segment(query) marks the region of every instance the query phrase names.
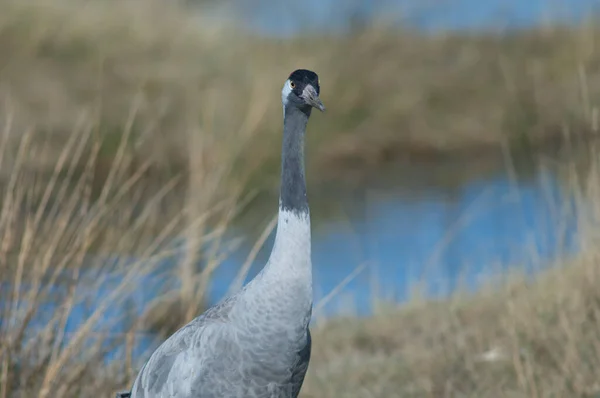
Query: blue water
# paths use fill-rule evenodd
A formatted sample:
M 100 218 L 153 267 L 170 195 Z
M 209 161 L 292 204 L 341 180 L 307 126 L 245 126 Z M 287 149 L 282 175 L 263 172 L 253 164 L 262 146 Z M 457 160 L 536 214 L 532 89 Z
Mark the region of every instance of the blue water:
M 350 313 L 364 315 L 370 314 L 378 301 L 401 302 L 410 298 L 412 289 L 419 284 L 428 297 L 444 297 L 458 289 L 475 290 L 484 281 L 512 267 L 529 274 L 548 265 L 552 259 L 576 250 L 576 226 L 569 200 L 562 194 L 557 182 L 551 175 L 543 173 L 520 183 L 505 174 L 468 183 L 449 191 L 434 186 L 416 196 L 413 187 L 379 190 L 375 188 L 365 189 L 358 207 L 356 198 L 351 200 L 353 209 L 346 220 L 322 222 L 313 232 L 313 256 L 316 317 Z M 177 289 L 178 283 L 171 272 L 180 259 L 175 255 L 161 260 L 152 275 L 135 275 L 123 300 L 110 304 L 93 329 L 118 334 L 128 329 L 131 322 L 162 289 Z M 97 268 L 92 268 L 81 279 L 78 292 L 82 301 L 74 307 L 66 327 L 67 336 L 74 333 L 111 294 L 123 278 L 122 274 L 108 275 Z M 225 295 L 250 249 L 251 241 L 225 260 L 213 275 L 208 297 L 210 303 L 215 303 Z M 139 335 L 134 353 L 135 358 L 144 358 L 144 352 L 158 343 L 154 335 Z M 273 242 L 274 232 L 259 254 L 247 278 L 252 278 L 261 268 L 268 256 Z M 35 320 L 32 330 L 45 324 L 54 312 L 49 303 L 47 308 Z M 321 299 L 334 290 L 356 269 L 356 275 L 322 307 Z M 132 266 L 136 259 L 111 258 L 102 260 L 105 265 L 121 261 Z M 117 349 L 109 357 L 123 354 Z M 341 207 L 346 199 L 339 197 Z M 118 268 L 129 268 L 121 264 Z
M 271 0 L 258 0 L 251 2 L 237 2 L 234 11 L 246 24 L 260 32 L 271 35 L 287 36 L 300 33 L 320 31 L 338 32 L 347 30 L 351 25 L 351 19 L 367 21 L 372 17 L 382 17 L 388 21 L 424 31 L 522 28 L 550 21 L 557 21 L 563 23 L 577 23 L 597 12 L 600 4 L 598 0 L 441 0 L 434 1 L 418 0 L 305 0 L 301 2 L 279 2 Z
M 528 273 L 548 265 L 548 260 L 574 250 L 576 225 L 570 201 L 562 194 L 556 181 L 547 175 L 542 174 L 529 181 L 516 182 L 504 174 L 493 178 L 468 183 L 453 192 L 451 197 L 435 188 L 419 198 L 411 197 L 408 190 L 380 191 L 371 189 L 365 192 L 361 211 L 350 214 L 348 220 L 327 223 L 313 231 L 313 256 L 316 302 L 339 286 L 342 281 L 361 265 L 362 271 L 319 311 L 325 316 L 349 312 L 360 315 L 369 314 L 378 300 L 405 301 L 417 283 L 424 282 L 425 293 L 431 297 L 444 297 L 458 289 L 475 289 L 481 281 L 514 266 Z M 244 250 L 240 255 L 228 259 L 216 273 L 210 296 L 216 300 L 224 294 L 248 250 Z M 268 257 L 273 240 L 273 234 L 257 258 L 248 278 L 258 272 Z

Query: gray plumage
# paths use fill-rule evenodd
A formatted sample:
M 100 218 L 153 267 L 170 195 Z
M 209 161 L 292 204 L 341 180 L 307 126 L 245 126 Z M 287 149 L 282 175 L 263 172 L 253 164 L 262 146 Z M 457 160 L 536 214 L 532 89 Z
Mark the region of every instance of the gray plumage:
M 290 75 L 283 88 L 284 127 L 282 151 L 282 169 L 278 224 L 274 247 L 264 269 L 238 293 L 225 299 L 180 329 L 159 346 L 139 372 L 130 394 L 130 398 L 231 398 L 244 397 L 267 398 L 297 398 L 309 364 L 311 349 L 311 338 L 308 326 L 312 310 L 312 279 L 310 221 L 304 171 L 304 132 L 313 106 L 323 111 L 324 107 L 319 98 L 319 81 L 316 73 L 306 70 L 297 70 Z M 121 393 L 120 397 L 127 397 L 129 393 Z

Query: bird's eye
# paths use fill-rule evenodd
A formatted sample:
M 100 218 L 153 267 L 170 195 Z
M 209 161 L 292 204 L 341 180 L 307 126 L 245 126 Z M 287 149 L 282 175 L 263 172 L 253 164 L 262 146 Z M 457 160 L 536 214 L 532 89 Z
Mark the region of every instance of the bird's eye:
M 291 88 L 293 89 L 297 86 L 296 85 L 293 81 L 289 81 L 291 82 L 289 83 Z

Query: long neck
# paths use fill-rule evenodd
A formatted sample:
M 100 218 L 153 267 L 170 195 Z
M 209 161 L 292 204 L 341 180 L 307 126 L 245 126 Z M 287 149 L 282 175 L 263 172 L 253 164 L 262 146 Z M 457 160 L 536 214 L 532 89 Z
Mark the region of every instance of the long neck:
M 309 210 L 307 199 L 303 157 L 304 137 L 308 114 L 296 109 L 286 110 L 284 126 L 282 158 L 281 185 L 277 230 L 274 245 L 267 263 L 259 275 L 247 285 L 243 300 L 238 303 L 239 311 L 235 315 L 251 323 L 262 317 L 255 314 L 248 318 L 252 308 L 262 308 L 262 315 L 270 314 L 269 324 L 274 327 L 295 328 L 297 333 L 303 336 L 311 315 L 312 293 L 311 236 Z
M 286 279 L 290 278 L 304 280 L 312 285 L 311 254 L 311 238 L 309 208 L 307 198 L 304 165 L 304 141 L 305 131 L 310 111 L 302 111 L 295 107 L 288 107 L 284 113 L 284 126 L 282 150 L 282 163 L 278 223 L 274 246 L 268 264 L 265 268 L 265 271 Z
M 306 127 L 310 113 L 306 113 L 295 107 L 290 107 L 284 110 L 284 126 L 282 152 L 281 185 L 280 186 L 280 211 L 283 210 L 299 214 L 304 213 L 308 214 L 309 210 L 306 192 L 306 186 L 304 164 L 304 140 Z

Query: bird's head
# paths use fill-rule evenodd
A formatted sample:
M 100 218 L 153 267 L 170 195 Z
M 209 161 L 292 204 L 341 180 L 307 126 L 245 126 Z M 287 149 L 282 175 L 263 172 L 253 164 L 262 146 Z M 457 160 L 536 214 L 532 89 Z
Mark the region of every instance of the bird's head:
M 318 108 L 321 112 L 325 111 L 325 107 L 319 97 L 320 89 L 318 75 L 312 71 L 304 69 L 298 69 L 291 73 L 284 85 L 282 91 L 282 101 L 284 109 L 292 106 L 300 109 L 309 114 L 311 107 Z

